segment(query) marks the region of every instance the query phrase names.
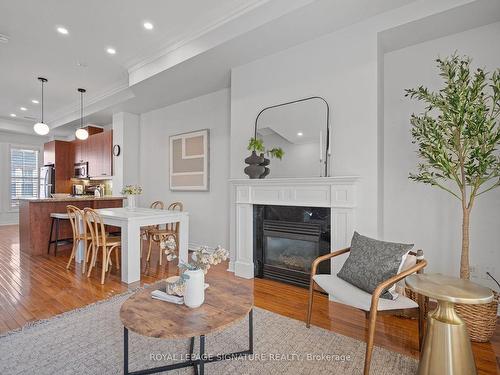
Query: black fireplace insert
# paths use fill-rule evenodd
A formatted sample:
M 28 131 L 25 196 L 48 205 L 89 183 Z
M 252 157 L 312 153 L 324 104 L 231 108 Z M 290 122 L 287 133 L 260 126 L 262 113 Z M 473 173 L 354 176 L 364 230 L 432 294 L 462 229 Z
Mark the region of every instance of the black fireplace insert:
M 256 277 L 272 279 L 305 287 L 308 286 L 312 262 L 317 257 L 330 252 L 330 208 L 254 205 L 254 260 Z M 324 262 L 320 264 L 319 273 L 330 273 L 330 262 Z

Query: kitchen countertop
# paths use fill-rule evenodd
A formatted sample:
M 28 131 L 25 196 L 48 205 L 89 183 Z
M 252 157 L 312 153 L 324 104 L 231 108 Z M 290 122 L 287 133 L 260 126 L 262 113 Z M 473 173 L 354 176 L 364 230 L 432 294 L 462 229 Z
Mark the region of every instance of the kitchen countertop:
M 91 196 L 83 196 L 79 197 L 73 196 L 68 197 L 60 198 L 19 198 L 20 201 L 27 201 L 37 203 L 43 203 L 66 202 L 83 201 L 104 200 L 122 200 L 127 198 L 123 196 L 103 196 L 99 197 Z

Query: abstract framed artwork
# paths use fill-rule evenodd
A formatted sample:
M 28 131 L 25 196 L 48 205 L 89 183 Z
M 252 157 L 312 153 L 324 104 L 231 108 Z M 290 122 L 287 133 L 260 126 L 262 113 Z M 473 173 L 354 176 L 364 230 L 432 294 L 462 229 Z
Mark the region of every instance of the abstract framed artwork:
M 209 128 L 197 131 L 170 136 L 170 190 L 175 191 L 209 191 Z

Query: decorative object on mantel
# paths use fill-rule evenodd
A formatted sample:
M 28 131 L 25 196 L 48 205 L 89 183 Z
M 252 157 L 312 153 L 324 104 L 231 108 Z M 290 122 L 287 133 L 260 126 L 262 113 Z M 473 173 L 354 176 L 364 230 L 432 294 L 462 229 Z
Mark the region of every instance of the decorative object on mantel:
M 127 208 L 132 210 L 136 208 L 136 196 L 142 194 L 142 187 L 138 185 L 127 185 L 122 188 L 121 194 L 126 195 L 127 199 Z
M 191 308 L 195 308 L 201 306 L 204 301 L 204 294 L 205 286 L 204 277 L 211 265 L 216 265 L 226 260 L 229 256 L 228 251 L 219 245 L 213 252 L 210 252 L 206 246 L 201 247 L 191 254 L 192 262 L 188 263 L 179 262 L 179 267 L 181 274 L 178 280 L 170 283 L 170 288 L 173 289 L 177 288 L 181 291 L 182 284 L 186 284 L 183 291 L 185 305 Z
M 500 185 L 500 159 L 497 154 L 500 144 L 500 67 L 491 74 L 479 68 L 471 72 L 471 57 L 454 55 L 447 58 L 436 60 L 441 76 L 445 81 L 445 86 L 435 93 L 422 86 L 406 90 L 406 96 L 426 102 L 426 111 L 418 115 L 413 114 L 410 119 L 413 141 L 418 147 L 418 154 L 422 160 L 418 167 L 418 173 L 410 175 L 410 179 L 441 188 L 459 200 L 462 208 L 462 245 L 460 271 L 460 278 L 470 280 L 469 251 L 469 223 L 471 211 L 477 197 Z M 475 317 L 486 315 L 496 323 L 496 308 L 492 309 L 486 304 L 468 306 L 473 312 L 462 316 L 467 325 L 473 341 L 485 342 L 492 338 L 483 334 L 475 335 L 482 330 L 477 324 L 484 324 Z M 457 305 L 457 313 L 462 308 Z
M 265 144 L 272 144 L 278 146 L 268 151 L 268 155 L 281 159 L 274 151 L 278 151 L 289 155 L 288 159 L 276 163 L 276 167 L 270 177 L 274 178 L 305 177 L 316 177 L 329 176 L 331 151 L 330 141 L 331 135 L 329 120 L 329 104 L 323 97 L 313 96 L 270 106 L 262 109 L 255 118 L 253 138 L 261 140 Z
M 281 160 L 284 156 L 284 152 L 280 147 L 275 147 L 269 150 L 266 150 L 263 143 L 263 140 L 258 138 L 252 137 L 249 142 L 247 149 L 252 152 L 251 156 L 250 156 L 245 159 L 245 163 L 250 165 L 244 169 L 245 174 L 247 174 L 251 179 L 264 178 L 270 173 L 270 169 L 267 167 L 271 161 L 263 156 L 266 154 L 271 157 L 277 158 Z M 257 152 L 261 152 L 258 157 Z
M 261 179 L 266 177 L 270 173 L 270 169 L 268 167 L 270 163 L 270 159 L 266 158 L 262 152 L 260 155 L 260 157 L 262 157 L 264 161 L 261 163 L 259 165 L 265 168 L 264 172 L 258 177 L 261 178 Z
M 196 131 L 170 136 L 170 179 L 170 190 L 175 191 L 209 191 L 209 129 Z

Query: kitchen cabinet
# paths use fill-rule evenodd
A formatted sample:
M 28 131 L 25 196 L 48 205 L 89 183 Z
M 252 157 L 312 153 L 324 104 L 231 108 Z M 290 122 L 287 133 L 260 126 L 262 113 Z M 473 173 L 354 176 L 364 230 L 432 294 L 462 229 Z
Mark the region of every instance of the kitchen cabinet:
M 53 164 L 55 169 L 55 193 L 71 193 L 71 182 L 70 180 L 73 174 L 73 158 L 74 150 L 72 142 L 69 142 L 56 140 L 44 144 L 44 165 Z
M 104 131 L 90 135 L 86 140 L 76 140 L 72 142 L 74 146 L 74 163 L 88 162 L 88 172 L 90 177 L 97 178 L 107 178 L 112 176 L 112 130 Z
M 89 172 L 91 177 L 108 177 L 112 176 L 112 131 L 106 131 L 89 137 L 90 142 L 88 143 L 90 159 L 89 160 Z
M 87 145 L 87 140 L 76 140 L 72 142 L 74 146 L 74 163 L 80 163 L 88 161 L 88 157 L 87 150 L 88 146 Z
M 106 179 L 112 177 L 113 173 L 112 163 L 113 159 L 112 154 L 113 134 L 112 130 L 92 134 L 85 140 L 75 140 L 71 142 L 61 141 L 53 141 L 45 143 L 44 148 L 44 164 L 53 164 L 55 167 L 56 193 L 70 193 L 72 184 L 70 180 L 73 176 L 75 163 L 89 162 L 88 171 L 90 177 Z

